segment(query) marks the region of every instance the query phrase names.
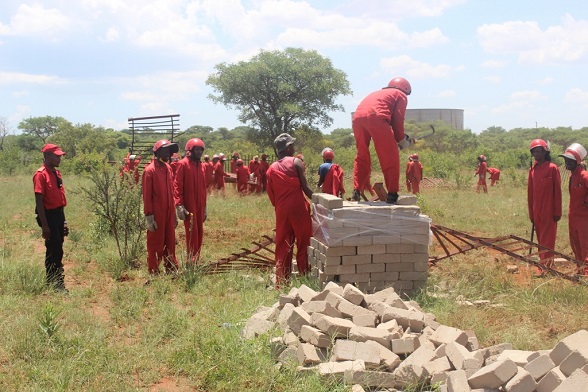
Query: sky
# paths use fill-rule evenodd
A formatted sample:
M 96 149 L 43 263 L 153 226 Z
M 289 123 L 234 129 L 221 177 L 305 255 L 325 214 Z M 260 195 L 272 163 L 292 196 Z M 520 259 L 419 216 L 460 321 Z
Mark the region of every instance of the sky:
M 212 102 L 207 96 L 215 92 L 204 83 L 216 64 L 247 61 L 263 50 L 280 50 L 291 47 L 315 50 L 347 75 L 353 94 L 337 97 L 346 112 L 332 112 L 333 125 L 321 131 L 328 133 L 337 128 L 351 128 L 351 113 L 366 95 L 383 87 L 395 76 L 405 77 L 412 85 L 408 109 L 447 108 L 464 110 L 464 126 L 477 134 L 494 125 L 505 129 L 566 126 L 577 129 L 588 125 L 588 3 L 578 0 L 305 0 L 45 0 L 25 1 L 3 0 L 0 10 L 0 113 L 14 134 L 20 121 L 29 117 L 60 116 L 75 124 L 88 123 L 118 130 L 128 128 L 128 117 L 180 114 L 180 129 L 196 125 L 233 128 L 242 125 L 237 118 L 238 111 Z

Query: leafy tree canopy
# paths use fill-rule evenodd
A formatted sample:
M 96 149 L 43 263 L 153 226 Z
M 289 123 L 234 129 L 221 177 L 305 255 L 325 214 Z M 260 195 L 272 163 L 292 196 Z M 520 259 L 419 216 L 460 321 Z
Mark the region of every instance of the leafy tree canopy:
M 23 131 L 23 133 L 37 137 L 45 144 L 50 136 L 51 136 L 61 128 L 67 127 L 71 127 L 71 123 L 62 117 L 42 116 L 44 117 L 30 117 L 27 119 L 21 121 L 17 127 Z
M 334 120 L 327 114 L 331 111 L 344 110 L 342 106 L 334 102 L 339 95 L 350 95 L 351 91 L 345 73 L 333 67 L 331 61 L 312 50 L 305 50 L 298 48 L 288 48 L 283 51 L 262 51 L 249 61 L 232 64 L 221 63 L 215 67 L 216 73 L 209 76 L 206 83 L 212 87 L 219 95 L 208 95 L 214 102 L 223 104 L 228 107 L 234 107 L 240 110 L 239 121 L 259 129 L 258 144 L 267 146 L 272 144 L 275 137 L 284 132 L 293 132 L 303 126 L 314 128 L 318 126 L 329 127 Z

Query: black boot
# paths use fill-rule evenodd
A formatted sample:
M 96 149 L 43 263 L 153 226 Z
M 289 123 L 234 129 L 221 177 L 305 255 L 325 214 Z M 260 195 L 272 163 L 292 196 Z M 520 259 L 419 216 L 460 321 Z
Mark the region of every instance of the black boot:
M 351 199 L 352 201 L 359 202 L 360 200 L 360 191 L 358 190 L 354 190 Z
M 396 204 L 397 201 L 399 196 L 398 193 L 388 193 L 387 196 L 386 203 L 389 204 Z

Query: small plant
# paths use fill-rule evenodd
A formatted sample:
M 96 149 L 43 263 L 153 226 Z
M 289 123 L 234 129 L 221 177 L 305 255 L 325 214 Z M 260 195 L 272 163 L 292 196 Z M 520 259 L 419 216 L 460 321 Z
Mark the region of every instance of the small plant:
M 39 319 L 39 326 L 42 332 L 50 339 L 59 331 L 60 325 L 57 319 L 60 315 L 61 311 L 54 308 L 54 307 L 51 303 L 47 303 L 43 308 L 42 313 Z

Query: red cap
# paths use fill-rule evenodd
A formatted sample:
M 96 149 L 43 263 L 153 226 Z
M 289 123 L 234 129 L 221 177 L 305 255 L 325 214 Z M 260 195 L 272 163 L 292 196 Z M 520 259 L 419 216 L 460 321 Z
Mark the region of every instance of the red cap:
M 66 155 L 66 153 L 58 146 L 54 144 L 46 144 L 40 151 L 44 153 L 49 152 L 59 156 Z

